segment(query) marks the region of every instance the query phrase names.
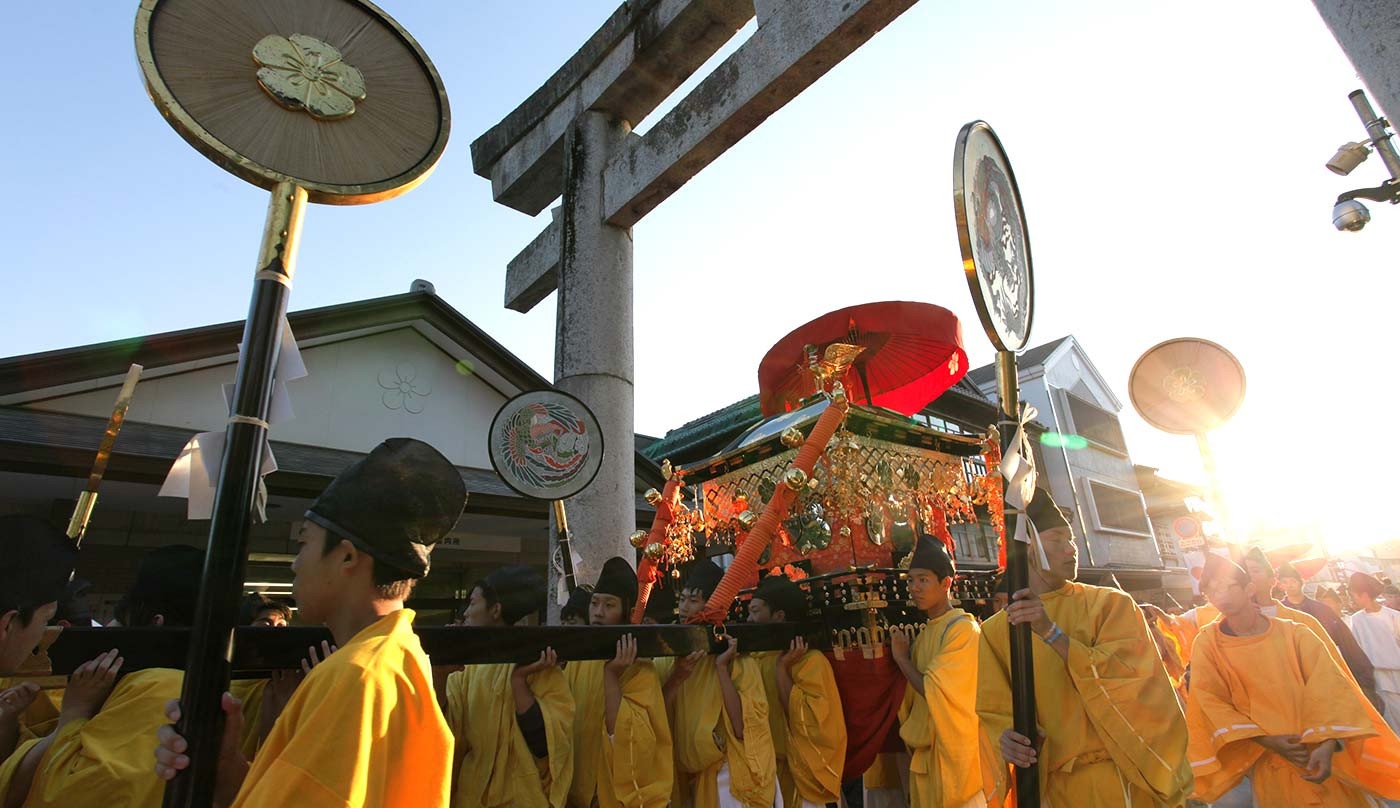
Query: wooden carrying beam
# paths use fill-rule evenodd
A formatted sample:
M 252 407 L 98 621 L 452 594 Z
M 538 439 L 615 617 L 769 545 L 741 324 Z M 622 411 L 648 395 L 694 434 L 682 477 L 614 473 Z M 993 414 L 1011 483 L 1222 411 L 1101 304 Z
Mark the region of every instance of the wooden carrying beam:
M 724 647 L 710 627 L 671 625 L 626 625 L 622 626 L 424 627 L 415 629 L 426 652 L 435 665 L 535 662 L 546 647 L 554 648 L 561 660 L 612 659 L 620 637 L 629 633 L 637 639 L 639 656 L 646 658 L 684 655 L 703 648 L 715 654 Z M 71 673 L 76 667 L 115 647 L 124 658 L 123 673 L 150 668 L 184 668 L 190 632 L 185 628 L 67 628 L 47 647 L 51 670 L 28 669 L 24 673 L 33 678 Z M 263 678 L 273 671 L 298 669 L 309 648 L 332 639 L 328 630 L 318 627 L 242 627 L 235 629 L 232 664 L 234 678 Z M 729 624 L 723 630 L 738 639 L 741 652 L 786 650 L 800 631 L 814 648 L 827 646 L 826 631 L 819 623 Z

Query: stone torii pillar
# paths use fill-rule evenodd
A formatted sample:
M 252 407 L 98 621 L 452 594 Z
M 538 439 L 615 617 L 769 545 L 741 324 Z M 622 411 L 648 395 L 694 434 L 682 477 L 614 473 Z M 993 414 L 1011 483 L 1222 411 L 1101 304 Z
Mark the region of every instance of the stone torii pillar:
M 1381 112 L 1393 122 L 1400 118 L 1400 5 L 1393 0 L 1314 0 L 1314 5 L 1366 85 Z
M 592 486 L 568 502 L 580 583 L 593 581 L 606 557 L 632 554 L 627 538 L 637 528 L 634 454 L 632 226 L 691 178 L 907 9 L 917 0 L 636 0 L 623 4 L 550 79 L 504 119 L 471 143 L 475 173 L 491 180 L 495 201 L 534 216 L 563 196 L 550 225 L 508 264 L 504 305 L 523 313 L 558 290 L 555 375 L 558 386 L 580 398 L 595 412 L 604 434 L 605 458 Z M 642 137 L 631 132 L 632 125 L 646 117 L 755 16 L 758 29 Z
M 601 178 L 608 156 L 615 155 L 630 133 L 628 124 L 602 111 L 584 111 L 568 132 L 565 141 L 563 206 L 559 212 L 559 260 L 555 360 L 555 385 L 584 401 L 595 414 L 604 437 L 604 458 L 592 485 L 568 500 L 574 552 L 583 560 L 575 571 L 579 583 L 593 583 L 604 560 L 616 554 L 632 558 L 627 538 L 637 528 L 635 475 L 633 297 L 633 250 L 631 229 L 602 224 L 603 191 Z M 551 598 L 558 593 L 551 564 Z M 550 558 L 557 543 L 552 531 Z

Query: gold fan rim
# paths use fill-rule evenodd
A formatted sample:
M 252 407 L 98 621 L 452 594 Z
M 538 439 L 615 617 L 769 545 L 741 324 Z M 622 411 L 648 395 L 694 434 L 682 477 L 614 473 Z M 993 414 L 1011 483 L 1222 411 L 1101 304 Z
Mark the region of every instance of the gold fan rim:
M 449 100 L 440 74 L 424 49 L 395 19 L 369 0 L 347 0 L 364 9 L 410 49 L 432 86 L 438 109 L 437 133 L 430 147 L 414 165 L 398 175 L 368 183 L 341 184 L 294 176 L 275 169 L 240 153 L 213 135 L 181 105 L 166 83 L 157 66 L 151 40 L 151 24 L 163 0 L 140 0 L 135 27 L 135 40 L 138 62 L 149 97 L 163 117 L 188 144 L 218 166 L 249 183 L 269 191 L 281 183 L 289 182 L 306 189 L 309 201 L 320 204 L 343 205 L 370 204 L 403 195 L 425 181 L 437 166 L 448 142 L 451 125 Z

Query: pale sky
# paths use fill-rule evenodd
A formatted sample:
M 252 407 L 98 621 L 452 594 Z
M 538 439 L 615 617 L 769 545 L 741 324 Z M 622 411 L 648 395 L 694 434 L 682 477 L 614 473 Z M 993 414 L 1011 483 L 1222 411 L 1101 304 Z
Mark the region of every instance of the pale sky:
M 923 0 L 668 200 L 635 227 L 637 430 L 656 435 L 755 392 L 757 362 L 778 337 L 826 311 L 862 302 L 899 299 L 936 303 L 959 315 L 973 364 L 992 360 L 962 275 L 951 202 L 951 148 L 960 126 L 979 117 L 993 124 L 1011 157 L 1025 203 L 1038 288 L 1032 346 L 1073 332 L 1118 395 L 1132 459 L 1184 478 L 1203 478 L 1193 440 L 1151 430 L 1130 408 L 1126 378 L 1137 356 L 1165 338 L 1199 335 L 1227 346 L 1247 368 L 1249 395 L 1235 420 L 1213 436 L 1230 503 L 1240 524 L 1321 529 L 1334 550 L 1400 536 L 1369 502 L 1396 384 L 1388 352 L 1400 284 L 1393 269 L 1400 212 L 1372 203 L 1374 221 L 1361 233 L 1337 233 L 1329 220 L 1335 194 L 1387 178 L 1377 157 L 1343 179 L 1322 166 L 1340 143 L 1365 137 L 1346 95 L 1362 85 L 1312 5 L 1304 0 L 1001 2 Z M 215 167 L 180 140 L 146 98 L 132 48 L 135 0 L 48 0 L 21 5 L 10 17 L 30 35 L 10 38 L 0 62 L 10 82 L 0 142 L 10 189 L 0 201 L 9 280 L 0 327 L 0 355 L 10 356 L 243 318 L 267 195 Z M 435 175 L 405 198 L 357 208 L 313 207 L 307 218 L 291 308 L 302 309 L 403 292 L 416 277 L 547 377 L 552 375 L 554 297 L 525 316 L 502 308 L 505 264 L 546 224 L 491 202 L 489 182 L 472 174 L 469 144 L 538 87 L 617 6 L 617 0 L 383 0 L 379 4 L 419 39 L 444 78 L 452 103 L 453 137 Z

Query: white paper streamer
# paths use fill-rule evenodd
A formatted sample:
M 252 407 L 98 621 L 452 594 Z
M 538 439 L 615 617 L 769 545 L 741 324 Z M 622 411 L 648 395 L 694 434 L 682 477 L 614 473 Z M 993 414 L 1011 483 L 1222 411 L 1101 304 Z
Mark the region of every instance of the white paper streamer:
M 1038 415 L 1038 409 L 1024 403 L 1008 452 L 1002 458 L 1001 473 L 1007 483 L 1005 502 L 1008 511 L 1014 511 L 1017 516 L 1013 540 L 1034 545 L 1041 569 L 1048 570 L 1049 564 L 1035 527 L 1026 511 L 1036 493 L 1037 471 L 1034 464 L 1034 455 L 1024 426 Z
M 186 443 L 171 468 L 159 492 L 159 496 L 183 497 L 187 499 L 187 519 L 210 519 L 225 446 L 225 431 L 198 433 Z M 285 422 L 295 417 L 285 383 L 309 375 L 289 324 L 284 316 L 278 363 L 274 371 L 273 391 L 267 421 L 270 426 Z M 265 442 L 261 460 L 257 488 L 250 504 L 260 522 L 266 522 L 265 508 L 268 494 L 263 478 L 278 469 L 269 441 Z M 233 384 L 222 385 L 227 411 L 232 411 Z M 243 345 L 239 345 L 239 362 L 243 357 Z

